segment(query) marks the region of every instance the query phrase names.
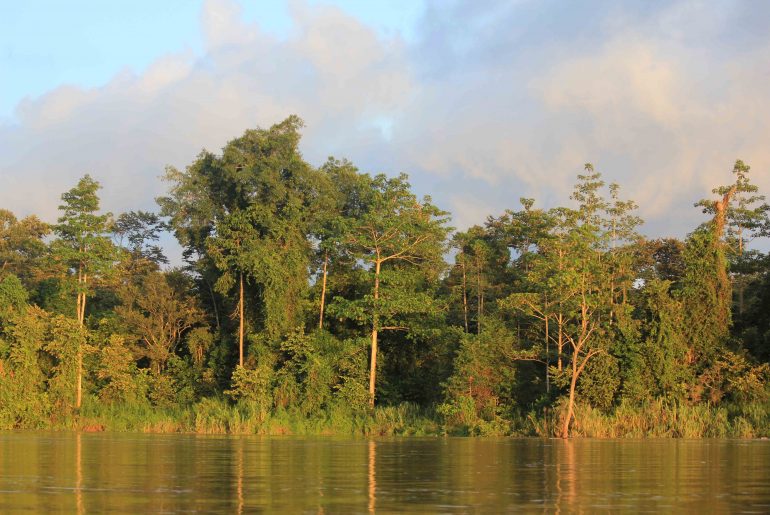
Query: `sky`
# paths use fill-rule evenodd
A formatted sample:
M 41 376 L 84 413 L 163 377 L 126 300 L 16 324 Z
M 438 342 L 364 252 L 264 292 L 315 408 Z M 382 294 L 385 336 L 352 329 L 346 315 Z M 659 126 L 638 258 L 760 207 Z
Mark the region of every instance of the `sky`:
M 352 160 L 363 172 L 408 173 L 416 190 L 453 214 L 453 226 L 463 229 L 519 206 L 519 197 L 533 197 L 540 208 L 568 204 L 571 188 L 584 163 L 591 162 L 607 181 L 621 184 L 621 196 L 637 201 L 647 236 L 683 236 L 705 219 L 692 203 L 710 195 L 711 188 L 731 182 L 732 165 L 739 157 L 752 167 L 752 180 L 768 193 L 770 185 L 770 2 L 714 0 L 698 1 L 406 0 L 208 0 L 0 1 L 0 207 L 55 222 L 60 195 L 87 172 L 102 183 L 103 208 L 116 214 L 133 209 L 155 209 L 154 199 L 168 188 L 159 178 L 167 165 L 184 169 L 202 149 L 217 151 L 248 128 L 267 127 L 294 113 L 306 120 L 301 150 L 310 164 L 319 165 L 331 155 Z

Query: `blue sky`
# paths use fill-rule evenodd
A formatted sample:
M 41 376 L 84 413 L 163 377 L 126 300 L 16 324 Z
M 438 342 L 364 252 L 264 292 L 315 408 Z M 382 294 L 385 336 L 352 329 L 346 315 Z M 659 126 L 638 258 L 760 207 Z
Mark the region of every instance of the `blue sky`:
M 103 206 L 115 213 L 130 209 L 151 209 L 166 186 L 158 179 L 167 165 L 185 167 L 203 147 L 215 151 L 250 127 L 271 125 L 294 113 L 307 122 L 301 149 L 311 164 L 321 164 L 327 156 L 348 157 L 366 172 L 409 173 L 415 188 L 454 214 L 454 224 L 462 229 L 518 205 L 519 197 L 534 197 L 543 208 L 566 203 L 576 174 L 589 162 L 640 204 L 649 236 L 683 236 L 703 219 L 691 204 L 731 178 L 732 163 L 739 157 L 752 166 L 753 180 L 768 192 L 770 185 L 770 3 L 720 0 L 651 1 L 483 0 L 366 1 L 274 0 L 32 1 L 0 3 L 0 119 L 0 206 L 22 215 L 33 213 L 54 221 L 59 196 L 87 172 L 103 182 Z
M 199 22 L 203 0 L 115 0 L 75 0 L 66 2 L 34 0 L 17 1 L 5 0 L 0 7 L 0 97 L 0 118 L 11 118 L 16 105 L 25 97 L 37 97 L 64 83 L 88 87 L 99 86 L 124 69 L 140 72 L 165 53 L 188 50 L 199 56 L 204 51 Z M 386 35 L 397 33 L 408 39 L 414 35 L 414 26 L 425 6 L 418 0 L 372 0 L 366 1 L 340 0 L 331 2 Z M 289 4 L 283 0 L 252 0 L 242 2 L 243 19 L 258 23 L 266 30 L 284 39 L 291 33 L 292 25 Z M 319 2 L 310 1 L 305 4 L 311 6 Z

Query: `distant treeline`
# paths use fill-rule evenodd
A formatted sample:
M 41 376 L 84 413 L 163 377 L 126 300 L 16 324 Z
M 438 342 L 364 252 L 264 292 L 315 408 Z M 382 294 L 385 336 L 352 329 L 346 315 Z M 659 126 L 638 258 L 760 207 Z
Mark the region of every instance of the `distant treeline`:
M 541 209 L 532 198 L 463 232 L 453 232 L 448 213 L 413 193 L 406 177 L 362 174 L 348 161 L 331 159 L 315 169 L 299 153 L 301 120 L 293 116 L 267 129 L 248 130 L 217 154 L 203 150 L 185 170 L 167 169 L 168 196 L 157 199 L 159 212 L 132 211 L 115 216 L 100 211 L 97 181 L 87 175 L 62 196 L 58 224 L 49 225 L 32 216 L 19 220 L 8 210 L 0 212 L 0 428 L 68 428 L 250 432 L 318 432 L 583 435 L 596 436 L 762 436 L 770 432 L 770 280 L 768 256 L 746 246 L 753 238 L 770 236 L 769 208 L 749 178 L 749 167 L 737 160 L 729 184 L 714 188 L 714 198 L 699 202 L 705 221 L 684 240 L 643 238 L 635 205 L 588 164 L 577 178 L 569 207 Z M 184 249 L 184 267 L 170 268 L 158 240 L 164 231 L 172 231 Z

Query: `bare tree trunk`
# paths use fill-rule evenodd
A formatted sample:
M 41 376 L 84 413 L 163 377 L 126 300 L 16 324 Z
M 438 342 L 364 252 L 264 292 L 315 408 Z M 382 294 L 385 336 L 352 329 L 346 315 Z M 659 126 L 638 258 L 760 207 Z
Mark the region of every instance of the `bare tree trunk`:
M 244 364 L 244 287 L 243 272 L 240 273 L 239 290 L 239 363 L 242 368 Z
M 545 316 L 545 370 L 546 392 L 549 393 L 550 391 L 550 385 L 549 362 L 549 320 L 548 316 Z
M 483 294 L 481 284 L 481 269 L 480 264 L 477 268 L 477 334 L 481 335 L 481 321 L 483 313 Z
M 740 315 L 743 315 L 745 302 L 744 301 L 745 282 L 743 276 L 739 276 L 737 281 L 738 295 L 738 311 Z M 739 256 L 742 257 L 744 249 L 743 240 L 742 236 L 743 230 L 742 226 L 739 225 L 738 230 L 738 238 Z
M 557 359 L 557 367 L 560 372 L 563 370 L 562 356 L 564 343 L 563 326 L 563 317 L 562 302 L 559 300 L 559 311 L 557 319 L 558 330 L 557 349 L 558 354 Z M 561 272 L 563 269 L 563 251 L 560 247 L 559 252 L 558 270 Z
M 466 284 L 466 269 L 465 260 L 463 256 L 462 269 L 462 277 L 463 299 L 463 306 L 464 322 L 465 332 L 468 333 L 469 332 L 468 311 L 467 287 Z
M 79 319 L 81 327 L 84 324 L 85 313 L 86 305 L 86 301 L 87 295 L 85 291 L 87 284 L 87 275 L 88 274 L 84 273 L 83 278 L 83 288 L 84 290 L 82 294 L 81 307 L 80 319 Z
M 320 301 L 319 329 L 323 329 L 324 308 L 325 304 L 325 298 L 327 282 L 328 268 L 328 251 L 325 252 L 323 270 L 322 289 Z
M 84 289 L 87 278 L 87 276 L 83 271 L 82 263 L 78 268 L 78 283 L 77 306 L 77 320 L 82 329 L 84 323 L 84 319 L 86 296 Z M 82 370 L 83 354 L 82 345 L 78 342 L 77 357 L 77 369 L 76 392 L 76 397 L 75 408 L 79 410 L 82 404 Z
M 381 263 L 378 258 L 375 264 L 374 304 L 374 308 L 371 345 L 370 375 L 369 388 L 369 402 L 370 408 L 374 408 L 375 396 L 376 372 L 377 349 L 378 341 L 378 323 L 377 302 L 379 298 L 379 280 Z
M 564 343 L 563 326 L 563 315 L 561 312 L 558 314 L 557 321 L 558 334 L 557 339 L 557 350 L 558 354 L 557 361 L 557 365 L 558 371 L 562 371 L 563 367 L 562 356 Z
M 573 354 L 572 365 L 572 376 L 570 384 L 570 389 L 567 414 L 564 420 L 561 435 L 563 439 L 569 438 L 569 429 L 574 411 L 574 403 L 577 379 L 578 375 L 577 364 L 577 355 Z
M 82 364 L 83 360 L 82 349 L 80 344 L 78 348 L 77 363 L 77 374 L 76 397 L 76 403 L 75 407 L 79 410 L 81 406 L 82 402 Z

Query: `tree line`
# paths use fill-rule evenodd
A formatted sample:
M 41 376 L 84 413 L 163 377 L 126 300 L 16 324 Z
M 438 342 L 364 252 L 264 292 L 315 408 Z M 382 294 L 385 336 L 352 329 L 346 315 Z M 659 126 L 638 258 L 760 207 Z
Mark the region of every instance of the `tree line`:
M 56 225 L 0 210 L 0 428 L 82 427 L 86 419 L 102 427 L 119 427 L 115 418 L 165 416 L 181 420 L 174 428 L 236 431 L 247 420 L 249 431 L 258 431 L 272 418 L 317 422 L 316 429 L 344 419 L 371 433 L 373 421 L 395 412 L 420 413 L 431 431 L 478 434 L 537 434 L 567 437 L 573 434 L 761 435 L 770 430 L 767 380 L 770 372 L 770 262 L 749 242 L 770 235 L 769 206 L 750 180 L 749 166 L 736 160 L 729 183 L 698 203 L 705 220 L 684 239 L 642 237 L 637 207 L 588 163 L 577 177 L 569 206 L 543 209 L 532 198 L 463 232 L 451 229 L 449 214 L 412 190 L 407 177 L 364 174 L 349 161 L 331 158 L 318 168 L 307 163 L 299 151 L 302 121 L 294 115 L 268 129 L 248 130 L 217 153 L 203 151 L 184 169 L 166 169 L 167 195 L 157 199 L 158 212 L 130 211 L 117 216 L 100 211 L 99 183 L 87 174 L 62 196 Z M 172 232 L 184 249 L 184 266 L 170 267 L 159 241 L 165 231 Z

